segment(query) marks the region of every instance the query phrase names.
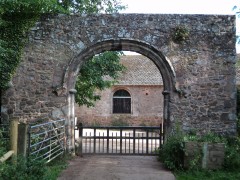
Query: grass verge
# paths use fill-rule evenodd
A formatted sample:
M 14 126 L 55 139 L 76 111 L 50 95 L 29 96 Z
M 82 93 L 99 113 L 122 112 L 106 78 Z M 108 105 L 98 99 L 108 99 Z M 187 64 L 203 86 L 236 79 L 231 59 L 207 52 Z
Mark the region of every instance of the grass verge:
M 213 171 L 207 170 L 204 171 L 204 170 L 199 171 L 195 170 L 196 171 L 192 170 L 194 171 L 178 171 L 174 172 L 174 174 L 177 180 L 239 180 L 240 178 L 240 172 L 237 171 L 233 172 L 226 171 L 222 170 Z

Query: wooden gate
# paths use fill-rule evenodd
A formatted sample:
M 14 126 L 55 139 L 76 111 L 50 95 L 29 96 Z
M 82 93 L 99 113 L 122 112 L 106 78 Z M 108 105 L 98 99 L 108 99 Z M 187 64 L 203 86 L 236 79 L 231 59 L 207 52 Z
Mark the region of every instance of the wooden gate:
M 76 135 L 79 137 L 76 142 L 78 146 L 76 152 L 78 155 L 87 154 L 109 154 L 132 155 L 157 155 L 158 151 L 158 148 L 162 146 L 163 142 L 162 124 L 158 127 L 152 127 L 132 126 L 116 127 L 108 126 L 92 127 L 94 126 L 83 127 L 80 123 L 76 129 Z

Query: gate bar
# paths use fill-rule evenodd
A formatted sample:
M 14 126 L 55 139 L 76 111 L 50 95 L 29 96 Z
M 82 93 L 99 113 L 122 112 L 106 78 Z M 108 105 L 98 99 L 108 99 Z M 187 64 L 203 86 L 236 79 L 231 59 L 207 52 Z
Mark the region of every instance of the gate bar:
M 83 132 L 83 128 L 89 129 L 93 129 L 93 138 L 90 132 L 90 136 L 83 136 L 79 131 L 80 139 L 85 139 L 86 144 L 83 144 L 90 149 L 84 153 L 90 153 L 107 154 L 111 153 L 112 154 L 137 154 L 156 155 L 155 149 L 162 146 L 162 134 L 163 136 L 161 123 L 160 126 L 156 127 L 132 126 L 134 127 L 128 126 L 119 127 L 117 126 L 94 126 L 96 127 L 86 126 L 78 129 Z M 97 133 L 97 129 L 103 129 L 108 132 L 105 133 Z M 112 138 L 110 135 L 110 130 L 116 130 L 119 132 L 112 132 Z M 125 133 L 125 130 L 132 130 L 130 131 Z M 88 144 L 93 142 L 93 146 Z M 128 144 L 126 148 L 127 142 Z M 125 150 L 123 149 L 125 146 Z M 108 139 L 111 138 L 112 140 Z

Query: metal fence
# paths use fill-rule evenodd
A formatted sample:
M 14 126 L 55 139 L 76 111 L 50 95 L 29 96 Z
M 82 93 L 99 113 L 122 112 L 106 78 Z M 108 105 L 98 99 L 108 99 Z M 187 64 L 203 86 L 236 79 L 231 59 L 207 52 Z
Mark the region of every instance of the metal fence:
M 63 154 L 65 150 L 65 119 L 60 119 L 62 120 L 51 121 L 46 123 L 34 125 L 30 125 L 29 127 L 28 134 L 28 155 L 35 159 L 44 159 L 48 162 Z
M 110 154 L 133 155 L 157 155 L 159 147 L 161 147 L 163 143 L 162 124 L 158 127 L 145 127 L 137 126 L 133 127 L 128 126 L 122 127 L 113 127 L 109 126 L 101 127 L 86 127 L 78 126 L 79 138 L 78 142 L 80 143 L 79 148 L 80 148 L 79 153 L 86 154 Z

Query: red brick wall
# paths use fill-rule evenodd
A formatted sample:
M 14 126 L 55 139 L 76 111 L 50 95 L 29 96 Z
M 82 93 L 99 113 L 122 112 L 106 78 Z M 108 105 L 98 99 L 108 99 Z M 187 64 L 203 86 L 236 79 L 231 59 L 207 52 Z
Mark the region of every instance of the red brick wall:
M 158 125 L 162 122 L 163 112 L 163 94 L 162 96 L 163 87 L 158 85 L 150 86 L 146 86 L 140 85 L 142 86 L 115 86 L 112 88 L 98 93 L 101 95 L 101 100 L 96 102 L 95 107 L 88 108 L 85 106 L 80 106 L 76 105 L 75 113 L 78 118 L 78 122 L 81 122 L 86 125 L 119 125 L 123 124 L 128 125 Z M 131 114 L 112 114 L 112 96 L 114 92 L 119 89 L 124 89 L 128 91 L 131 95 L 131 100 L 132 110 Z

